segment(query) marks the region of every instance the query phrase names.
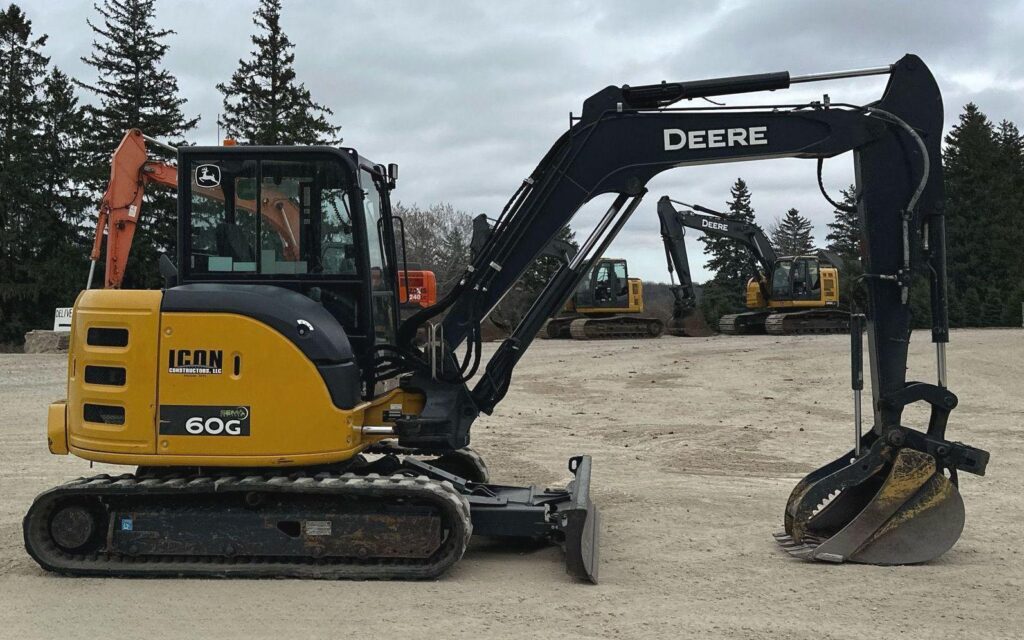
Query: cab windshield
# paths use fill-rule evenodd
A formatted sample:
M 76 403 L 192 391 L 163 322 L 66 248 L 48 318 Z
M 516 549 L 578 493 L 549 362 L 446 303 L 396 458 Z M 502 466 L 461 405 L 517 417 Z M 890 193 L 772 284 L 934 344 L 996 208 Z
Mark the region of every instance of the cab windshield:
M 191 209 L 189 268 L 192 274 L 259 274 L 271 276 L 357 275 L 356 253 L 346 175 L 337 162 L 329 160 L 287 160 L 219 159 L 215 161 L 193 161 L 189 169 L 191 176 Z

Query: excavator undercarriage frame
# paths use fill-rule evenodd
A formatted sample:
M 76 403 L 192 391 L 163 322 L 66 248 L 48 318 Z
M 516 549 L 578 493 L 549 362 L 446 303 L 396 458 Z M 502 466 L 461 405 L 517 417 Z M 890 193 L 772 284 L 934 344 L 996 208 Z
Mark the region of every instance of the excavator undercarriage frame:
M 589 498 L 590 456 L 577 456 L 569 461 L 574 480 L 563 490 L 505 486 L 467 480 L 404 451 L 381 447 L 383 459 L 318 471 L 153 469 L 119 476 L 102 475 L 81 478 L 49 490 L 36 499 L 24 522 L 26 547 L 33 558 L 46 569 L 71 575 L 133 577 L 284 577 L 334 579 L 428 579 L 438 577 L 463 556 L 471 535 L 526 538 L 563 545 L 570 575 L 597 582 L 600 520 Z

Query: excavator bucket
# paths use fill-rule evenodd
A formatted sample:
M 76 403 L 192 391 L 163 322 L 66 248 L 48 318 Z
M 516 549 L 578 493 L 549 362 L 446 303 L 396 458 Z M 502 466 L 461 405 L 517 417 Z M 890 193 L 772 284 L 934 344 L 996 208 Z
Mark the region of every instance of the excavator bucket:
M 680 318 L 673 317 L 668 323 L 666 331 L 669 335 L 684 337 L 706 337 L 714 335 L 714 331 L 709 326 L 702 312 L 699 308 L 693 308 Z
M 851 562 L 882 565 L 912 564 L 926 562 L 939 556 L 953 546 L 962 532 L 965 516 L 963 501 L 953 480 L 945 475 L 932 455 L 910 448 L 896 448 L 884 445 L 880 441 L 867 454 L 855 460 L 852 452 L 809 474 L 792 491 L 785 511 L 785 531 L 775 534 L 776 539 L 787 552 L 798 558 L 835 562 Z

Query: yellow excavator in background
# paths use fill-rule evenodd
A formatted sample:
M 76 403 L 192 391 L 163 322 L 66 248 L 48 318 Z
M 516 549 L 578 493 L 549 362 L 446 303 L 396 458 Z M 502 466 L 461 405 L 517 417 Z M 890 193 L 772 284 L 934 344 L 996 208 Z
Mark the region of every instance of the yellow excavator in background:
M 628 277 L 628 265 L 625 259 L 602 257 L 579 286 L 559 314 L 547 321 L 541 334 L 545 338 L 571 338 L 581 340 L 629 338 L 656 338 L 662 335 L 665 329 L 664 323 L 660 318 L 645 313 L 645 308 L 642 279 Z
M 745 293 L 747 312 L 723 315 L 719 321 L 719 330 L 726 334 L 745 334 L 766 333 L 776 335 L 823 333 L 848 333 L 850 329 L 849 311 L 839 308 L 839 258 L 824 249 L 810 255 L 778 256 L 764 232 L 755 223 L 735 219 L 706 207 L 677 202 L 664 195 L 657 204 L 667 251 L 671 243 L 681 247 L 684 228 L 692 228 L 712 236 L 727 238 L 745 247 L 749 253 L 753 276 L 748 280 Z M 686 261 L 684 252 L 675 262 Z M 686 209 L 678 210 L 673 204 L 683 205 Z M 678 267 L 682 279 L 683 269 Z

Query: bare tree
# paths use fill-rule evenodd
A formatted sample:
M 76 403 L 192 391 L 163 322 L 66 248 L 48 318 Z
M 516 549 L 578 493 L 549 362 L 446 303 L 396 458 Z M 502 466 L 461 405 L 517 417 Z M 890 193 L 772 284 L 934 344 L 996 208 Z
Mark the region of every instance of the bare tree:
M 408 205 L 398 203 L 393 206 L 394 213 L 402 219 L 405 231 L 405 250 L 410 269 L 422 269 L 434 272 L 438 283 L 439 293 L 443 294 L 452 287 L 470 262 L 470 244 L 472 233 L 472 216 L 446 203 L 435 204 L 425 209 L 414 204 Z M 401 255 L 401 245 L 398 249 Z

